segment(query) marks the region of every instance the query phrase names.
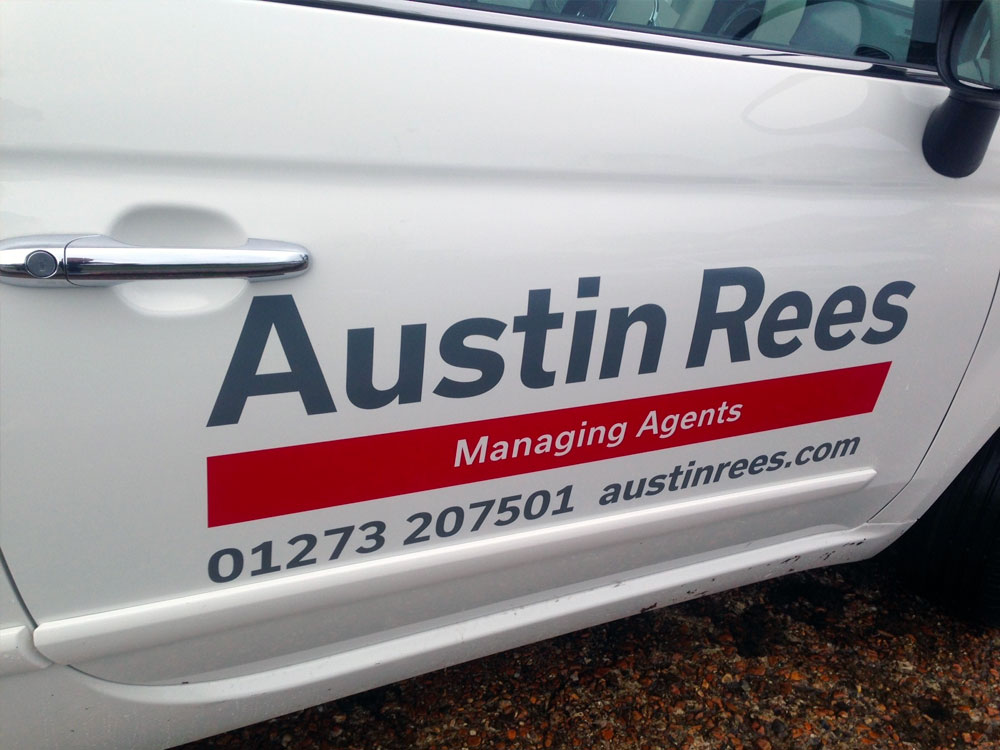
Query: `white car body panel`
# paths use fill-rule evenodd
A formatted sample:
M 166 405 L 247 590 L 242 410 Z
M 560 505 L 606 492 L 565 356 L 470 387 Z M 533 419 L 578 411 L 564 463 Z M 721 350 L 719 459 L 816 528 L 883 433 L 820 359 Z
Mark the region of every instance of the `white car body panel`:
M 878 552 L 901 534 L 907 524 L 866 524 L 856 529 L 822 534 L 629 579 L 486 615 L 470 618 L 331 655 L 308 654 L 296 665 L 267 665 L 253 674 L 182 685 L 140 686 L 109 682 L 60 665 L 7 679 L 4 687 L 24 705 L 45 705 L 49 714 L 16 715 L 10 702 L 0 705 L 0 717 L 9 720 L 0 727 L 0 737 L 11 747 L 54 745 L 97 748 L 107 744 L 140 748 L 164 747 L 242 726 L 265 716 L 278 716 L 329 700 L 334 696 L 353 693 L 649 609 L 732 588 L 796 570 L 864 559 Z
M 957 182 L 932 173 L 920 154 L 921 130 L 946 91 L 928 83 L 861 76 L 855 62 L 820 70 L 269 2 L 13 2 L 1 4 L 3 238 L 56 233 L 103 234 L 133 244 L 240 246 L 249 236 L 301 243 L 312 252 L 312 268 L 300 278 L 251 284 L 233 279 L 127 283 L 97 290 L 0 286 L 0 545 L 16 589 L 3 598 L 0 745 L 164 746 L 562 632 L 797 569 L 871 556 L 901 534 L 1000 422 L 994 380 L 1000 325 L 986 322 L 1000 275 L 997 147 L 977 174 Z M 618 453 L 544 456 L 526 472 L 511 458 L 482 462 L 485 480 L 453 479 L 457 467 L 412 461 L 468 422 L 470 444 L 505 417 L 556 431 L 608 404 L 641 415 L 646 397 L 683 404 L 718 394 L 766 393 L 711 439 L 669 440 L 654 451 L 631 415 Z M 292 298 L 337 410 L 308 414 L 298 393 L 250 396 L 234 421 L 208 426 L 254 299 Z M 764 279 L 763 301 L 747 323 L 749 357 L 741 360 L 722 330 L 710 336 L 704 364 L 690 364 L 706 273 L 749 267 Z M 398 373 L 401 326 L 427 326 L 419 400 L 361 409 L 346 392 L 348 331 L 374 328 L 374 386 L 389 389 Z M 857 438 L 858 445 L 838 460 L 791 464 L 629 502 L 599 503 L 612 486 L 683 468 L 773 456 Z M 476 370 L 443 362 L 437 344 L 456 321 L 500 320 L 503 331 L 474 345 L 503 356 L 504 374 L 491 389 L 466 399 L 433 394 L 442 379 L 469 383 Z M 662 307 L 667 322 L 655 369 L 641 374 L 645 325 L 627 336 L 619 374 L 601 378 L 611 308 Z M 571 485 L 573 512 L 469 531 L 472 503 L 546 489 L 553 497 Z M 548 290 L 563 325 L 548 332 L 540 370 L 555 372 L 551 387 L 525 386 L 526 336 L 514 330 L 533 290 Z M 801 347 L 783 357 L 762 356 L 759 332 L 766 307 L 786 292 L 804 292 L 813 302 L 809 326 L 773 337 L 778 345 L 800 335 Z M 858 320 L 831 328 L 856 340 L 822 351 L 814 335 L 823 302 L 844 286 L 860 286 L 867 302 Z M 290 496 L 271 495 L 271 472 L 242 484 L 214 479 L 217 466 L 267 466 L 288 447 Z M 355 552 L 362 535 L 329 562 L 334 528 L 384 522 L 384 545 L 370 554 Z M 566 383 L 580 312 L 597 311 L 585 378 Z M 416 512 L 431 513 L 430 536 L 455 506 L 469 514 L 461 530 L 410 548 Z M 271 333 L 257 373 L 289 371 L 288 346 Z M 304 500 L 302 464 L 328 473 L 329 497 Z M 337 458 L 358 445 L 370 453 L 403 444 L 361 470 Z M 316 536 L 315 563 L 288 570 L 302 534 Z M 733 285 L 722 293 L 719 312 L 739 308 L 741 295 Z M 774 403 L 784 392 L 809 413 L 787 415 Z M 44 715 L 30 717 L 20 708 L 54 692 Z M 241 575 L 205 573 L 239 554 Z M 913 292 L 885 297 L 877 314 L 878 293 L 903 281 Z M 255 491 L 257 517 L 229 497 Z M 975 432 L 945 417 L 950 409 L 974 420 Z M 892 339 L 872 345 L 861 337 L 889 329 Z M 597 278 L 600 293 L 584 294 L 578 280 Z M 808 393 L 816 382 L 832 383 L 836 393 Z M 860 396 L 843 383 L 862 372 Z

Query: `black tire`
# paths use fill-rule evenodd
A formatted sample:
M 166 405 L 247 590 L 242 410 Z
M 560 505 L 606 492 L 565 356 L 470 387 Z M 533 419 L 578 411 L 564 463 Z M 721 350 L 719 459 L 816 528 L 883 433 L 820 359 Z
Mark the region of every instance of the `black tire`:
M 964 616 L 989 625 L 1000 626 L 1000 433 L 997 433 L 976 455 L 929 510 L 907 533 L 900 542 L 903 561 L 909 576 L 918 587 Z

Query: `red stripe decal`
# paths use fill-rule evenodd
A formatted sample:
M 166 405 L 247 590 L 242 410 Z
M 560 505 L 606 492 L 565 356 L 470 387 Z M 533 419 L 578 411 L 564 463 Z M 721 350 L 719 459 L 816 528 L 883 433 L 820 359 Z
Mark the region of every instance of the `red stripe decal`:
M 569 466 L 872 412 L 892 363 L 887 362 L 836 370 L 529 414 L 212 457 L 207 458 L 208 526 L 219 526 Z M 628 423 L 618 444 L 606 434 L 591 428 Z M 503 440 L 509 447 L 506 459 L 492 449 Z M 567 449 L 568 435 L 558 443 L 560 433 L 572 433 L 573 444 Z M 531 438 L 531 449 L 522 439 L 513 455 L 518 438 Z M 485 435 L 485 450 L 476 451 Z M 544 435 L 552 436 L 547 450 Z

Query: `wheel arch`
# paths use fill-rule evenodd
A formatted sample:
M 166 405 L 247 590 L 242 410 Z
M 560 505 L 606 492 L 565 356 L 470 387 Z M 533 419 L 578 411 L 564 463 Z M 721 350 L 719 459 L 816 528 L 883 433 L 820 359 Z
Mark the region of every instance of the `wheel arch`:
M 1000 443 L 1000 306 L 996 289 L 992 304 L 975 350 L 944 419 L 913 477 L 901 491 L 870 520 L 875 523 L 897 523 L 914 522 L 926 513 L 938 498 L 942 496 L 956 478 L 992 440 Z M 928 353 L 928 367 L 933 367 L 933 353 Z

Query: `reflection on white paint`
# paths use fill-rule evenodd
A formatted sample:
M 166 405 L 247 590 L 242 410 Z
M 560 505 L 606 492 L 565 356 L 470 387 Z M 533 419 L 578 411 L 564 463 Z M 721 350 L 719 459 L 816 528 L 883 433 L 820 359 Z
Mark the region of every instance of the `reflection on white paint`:
M 749 104 L 744 113 L 744 121 L 753 126 L 768 131 L 806 131 L 839 129 L 853 124 L 850 120 L 860 111 L 868 97 L 870 84 L 865 78 L 851 76 L 837 76 L 811 73 L 788 77 L 765 94 Z
M 202 314 L 221 309 L 238 298 L 249 283 L 246 279 L 234 278 L 211 279 L 151 280 L 123 283 L 113 287 L 117 296 L 132 309 L 144 314 L 170 316 Z

